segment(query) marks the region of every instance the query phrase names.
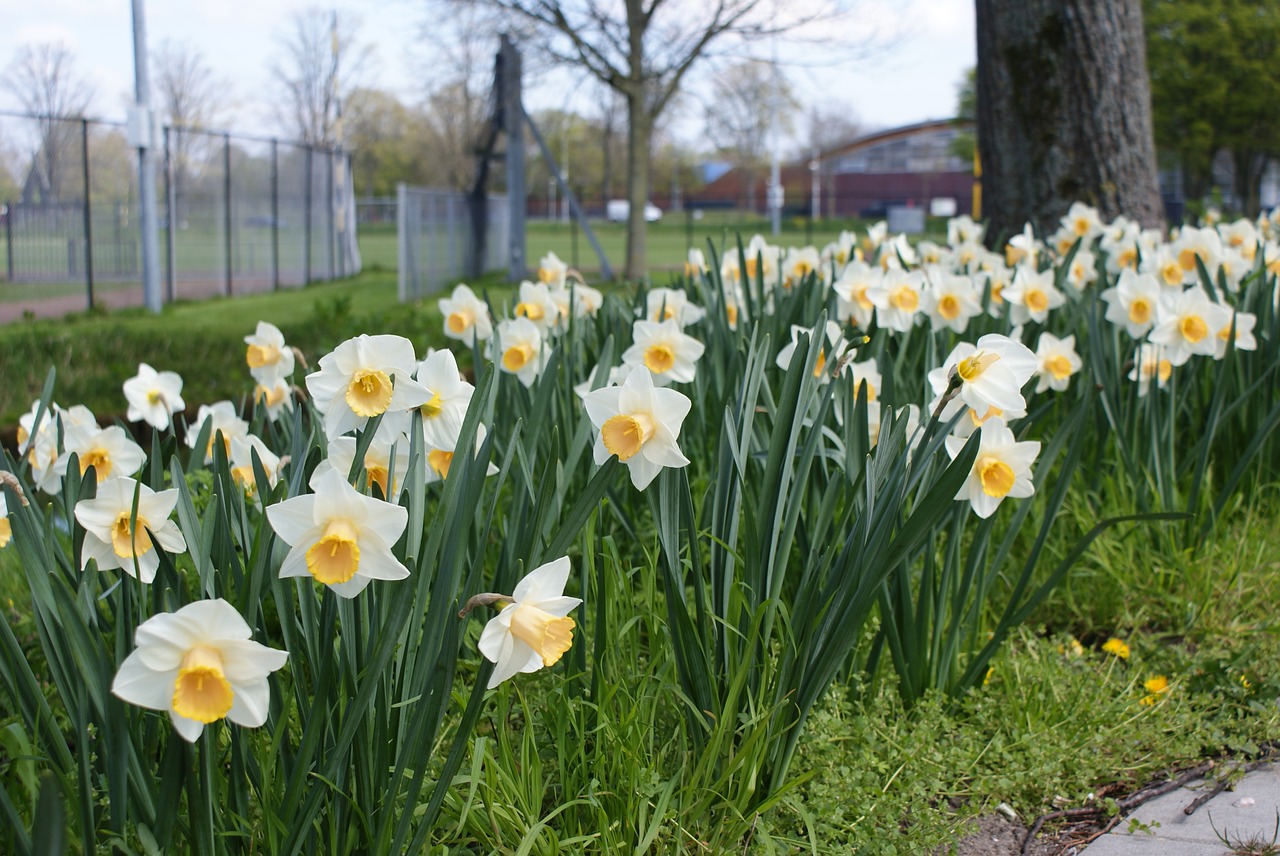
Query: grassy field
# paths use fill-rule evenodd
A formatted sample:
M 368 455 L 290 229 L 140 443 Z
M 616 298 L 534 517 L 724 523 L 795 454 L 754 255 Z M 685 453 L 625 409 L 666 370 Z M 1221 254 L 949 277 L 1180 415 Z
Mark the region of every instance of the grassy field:
M 351 335 L 371 331 L 397 333 L 412 338 L 418 350 L 444 345 L 439 314 L 432 299 L 405 306 L 397 301 L 395 272 L 372 270 L 354 278 L 258 295 L 171 304 L 157 317 L 140 309 L 77 315 L 60 320 L 30 321 L 0 327 L 0 399 L 0 436 L 8 436 L 33 399 L 39 396 L 50 366 L 59 369 L 56 397 L 60 404 L 83 403 L 106 419 L 125 410 L 119 382 L 135 373 L 138 362 L 179 370 L 185 379 L 184 397 L 190 405 L 246 395 L 250 390 L 244 362 L 243 337 L 252 332 L 258 320 L 272 320 L 311 361 Z M 474 284 L 500 300 L 510 291 L 496 276 Z
M 443 345 L 433 297 L 402 310 L 396 299 L 397 236 L 394 225 L 364 227 L 359 242 L 364 272 L 357 277 L 271 293 L 169 305 L 157 319 L 140 310 L 77 314 L 58 321 L 28 321 L 0 327 L 0 374 L 9 381 L 0 388 L 0 431 L 10 430 L 40 391 L 49 366 L 59 366 L 58 401 L 83 402 L 96 412 L 111 413 L 122 410 L 117 379 L 133 374 L 138 362 L 185 365 L 186 399 L 195 404 L 243 394 L 242 339 L 259 319 L 271 320 L 308 354 L 321 353 L 348 336 L 372 329 L 409 335 L 418 347 Z M 651 226 L 648 256 L 656 275 L 682 268 L 691 234 L 677 217 Z M 535 267 L 540 256 L 551 251 L 573 264 L 575 230 L 566 224 L 531 221 L 527 233 L 527 256 Z M 718 245 L 768 229 L 768 223 L 710 216 L 702 221 L 691 221 L 693 244 L 704 248 L 709 237 Z M 809 234 L 803 222 L 789 221 L 779 239 L 783 244 L 804 242 L 809 236 L 820 246 L 856 223 L 831 221 Z M 618 270 L 625 262 L 625 233 L 621 224 L 593 223 L 603 248 Z M 0 283 L 0 303 L 6 294 L 59 293 L 82 293 L 83 283 L 29 285 Z M 591 277 L 599 271 L 581 232 L 576 237 L 580 268 Z M 505 295 L 504 274 L 494 274 L 475 284 Z M 102 284 L 103 288 L 126 287 L 122 284 Z

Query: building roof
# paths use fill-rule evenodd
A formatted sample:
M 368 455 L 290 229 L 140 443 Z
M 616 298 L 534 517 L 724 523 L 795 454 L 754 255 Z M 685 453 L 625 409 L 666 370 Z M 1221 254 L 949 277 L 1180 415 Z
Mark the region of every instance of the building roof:
M 879 144 L 931 132 L 953 128 L 972 131 L 975 122 L 967 119 L 944 118 L 927 120 L 909 125 L 872 132 L 821 152 L 818 157 L 819 161 L 845 156 Z

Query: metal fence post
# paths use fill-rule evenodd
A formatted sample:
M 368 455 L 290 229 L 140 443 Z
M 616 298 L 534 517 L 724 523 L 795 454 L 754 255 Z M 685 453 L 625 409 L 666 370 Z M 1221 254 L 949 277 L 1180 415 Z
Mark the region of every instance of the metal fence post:
M 166 272 L 166 285 L 167 289 L 166 302 L 172 303 L 175 299 L 176 289 L 176 268 L 175 255 L 176 243 L 175 232 L 177 219 L 175 186 L 171 142 L 171 126 L 165 126 L 163 130 L 165 185 Z
M 230 152 L 230 134 L 224 134 L 224 208 L 225 254 L 226 267 L 225 276 L 225 294 L 229 297 L 233 294 L 232 273 L 232 192 Z
M 407 228 L 407 189 L 405 183 L 397 183 L 396 191 L 397 197 L 397 266 L 398 272 L 397 276 L 398 298 L 401 303 L 406 302 L 408 298 L 408 278 L 409 266 L 408 251 L 410 244 Z
M 313 149 L 309 144 L 305 149 L 306 153 L 305 159 L 306 177 L 304 189 L 304 285 L 309 285 L 311 281 L 312 225 L 312 193 Z
M 326 279 L 333 279 L 335 275 L 335 247 L 336 243 L 335 230 L 334 158 L 334 149 L 329 149 L 327 153 L 326 184 L 327 238 L 327 258 L 328 262 Z
M 278 141 L 272 137 L 271 144 L 271 211 L 272 243 L 272 290 L 278 290 L 280 286 L 279 243 L 279 181 L 278 158 Z
M 87 294 L 87 308 L 92 310 L 94 305 L 94 280 L 92 254 L 92 231 L 90 173 L 88 123 L 87 118 L 81 118 L 82 132 L 82 161 L 84 188 L 84 198 L 83 211 L 85 238 L 85 259 Z
M 5 214 L 7 277 L 8 281 L 12 282 L 14 278 L 13 235 L 13 221 L 15 214 L 14 208 L 12 202 L 7 201 L 4 206 Z
M 447 252 L 446 265 L 447 270 L 451 273 L 455 270 L 456 256 L 456 229 L 454 203 L 454 195 L 450 194 L 445 197 L 446 207 Z

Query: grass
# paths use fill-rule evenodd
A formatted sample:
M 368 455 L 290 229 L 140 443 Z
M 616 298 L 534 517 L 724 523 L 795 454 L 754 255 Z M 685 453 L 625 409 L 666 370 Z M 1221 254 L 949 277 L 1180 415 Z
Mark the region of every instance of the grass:
M 1126 661 L 1104 653 L 1096 640 L 1076 650 L 1072 638 L 1100 640 L 1117 629 L 1112 622 L 1052 634 L 1034 625 L 1022 629 L 997 659 L 986 683 L 957 702 L 932 694 L 908 711 L 885 674 L 838 686 L 813 714 L 795 766 L 802 784 L 758 821 L 753 852 L 929 853 L 963 836 L 969 820 L 1005 802 L 1026 823 L 1056 808 L 1106 804 L 1167 772 L 1218 754 L 1254 754 L 1279 734 L 1280 640 L 1271 606 L 1280 598 L 1280 518 L 1272 497 L 1258 497 L 1196 557 L 1186 557 L 1167 597 L 1146 611 L 1146 626 L 1120 628 L 1133 653 Z M 671 737 L 681 703 L 672 691 L 670 661 L 642 640 L 663 630 L 650 602 L 658 597 L 652 577 L 621 568 L 605 577 L 633 620 L 619 627 L 611 652 L 628 658 L 650 649 L 660 655 L 642 664 L 641 680 L 588 700 L 567 676 L 548 670 L 500 691 L 472 743 L 471 759 L 451 790 L 434 841 L 470 852 L 512 852 L 523 842 L 535 853 L 572 851 L 590 843 L 596 853 L 638 838 L 646 823 L 662 821 L 653 852 L 739 853 L 743 847 L 715 840 L 720 818 L 683 816 L 679 801 L 694 800 L 678 738 Z M 35 626 L 23 605 L 29 595 L 11 549 L 0 551 L 0 607 L 17 638 L 35 641 Z M 1209 594 L 1213 613 L 1184 635 L 1159 629 L 1180 616 L 1166 605 Z M 1094 581 L 1087 574 L 1052 599 L 1045 613 L 1073 615 Z M 1140 554 L 1108 571 L 1135 588 L 1148 573 Z M 1097 559 L 1111 561 L 1130 536 L 1116 529 L 1100 538 Z M 1150 705 L 1142 683 L 1158 674 L 1168 678 L 1171 687 Z M 627 814 L 640 805 L 650 814 Z
M 266 294 L 169 305 L 156 317 L 140 309 L 103 314 L 83 314 L 56 321 L 23 322 L 0 327 L 0 373 L 7 381 L 0 388 L 0 428 L 12 428 L 40 392 L 50 365 L 58 368 L 58 401 L 83 403 L 104 419 L 125 410 L 119 380 L 134 375 L 138 362 L 147 362 L 161 369 L 175 368 L 184 376 L 184 399 L 192 405 L 248 394 L 243 337 L 252 332 L 257 320 L 272 320 L 311 361 L 345 339 L 369 330 L 409 336 L 419 350 L 443 345 L 440 317 L 432 299 L 404 307 L 397 301 L 395 273 L 374 269 L 355 278 Z M 476 284 L 505 295 L 505 284 L 495 277 Z
M 394 226 L 365 227 L 359 239 L 364 272 L 357 277 L 274 292 L 195 302 L 176 301 L 155 317 L 141 309 L 76 314 L 63 319 L 20 322 L 0 327 L 0 374 L 8 380 L 0 389 L 0 432 L 13 427 L 40 392 L 49 365 L 59 367 L 58 400 L 82 402 L 97 414 L 113 414 L 124 410 L 117 379 L 135 374 L 137 362 L 147 361 L 159 368 L 183 365 L 184 397 L 192 405 L 243 395 L 243 338 L 259 319 L 272 320 L 307 356 L 318 356 L 349 336 L 370 330 L 407 335 L 419 349 L 444 345 L 434 296 L 402 308 L 396 297 L 396 234 Z M 687 252 L 684 225 L 669 221 L 651 226 L 649 252 L 656 271 L 680 268 Z M 563 259 L 572 261 L 571 230 L 561 223 L 530 222 L 527 236 L 532 265 L 546 252 L 555 252 Z M 599 223 L 598 237 L 618 269 L 622 266 L 625 237 L 622 225 Z M 700 222 L 693 237 L 703 247 L 708 236 L 720 243 L 731 225 L 767 230 L 767 222 L 719 223 Z M 492 274 L 472 286 L 505 294 L 502 274 Z M 850 223 L 832 223 L 812 237 L 817 241 L 833 240 Z M 803 242 L 804 226 L 792 221 L 780 240 Z M 589 271 L 594 270 L 580 236 L 580 259 Z
M 542 672 L 516 690 L 499 691 L 495 708 L 473 742 L 472 765 L 452 789 L 436 842 L 486 852 L 506 852 L 520 841 L 548 854 L 572 841 L 592 841 L 594 852 L 616 852 L 646 822 L 635 813 L 669 817 L 655 841 L 656 852 L 930 853 L 959 839 L 972 818 L 1006 803 L 1027 826 L 1039 815 L 1064 807 L 1103 805 L 1166 773 L 1219 754 L 1256 754 L 1280 732 L 1277 625 L 1268 612 L 1280 593 L 1280 527 L 1274 503 L 1258 501 L 1197 557 L 1185 560 L 1173 595 L 1212 591 L 1219 614 L 1237 616 L 1232 633 L 1211 621 L 1178 638 L 1156 628 L 1171 616 L 1148 612 L 1151 626 L 1122 628 L 1133 652 L 1123 660 L 1100 650 L 1115 624 L 1076 628 L 1080 638 L 1097 640 L 1076 648 L 1077 636 L 1032 625 L 1021 629 L 997 658 L 985 684 L 957 701 L 933 693 L 908 710 L 885 673 L 837 686 L 812 716 L 793 771 L 803 783 L 753 826 L 754 847 L 717 840 L 724 818 L 685 816 L 679 807 L 704 797 L 691 788 L 678 725 L 679 700 L 661 698 L 671 683 L 669 658 L 643 659 L 643 680 L 585 700 L 568 679 Z M 632 602 L 625 614 L 637 616 L 612 642 L 621 657 L 639 655 L 633 638 L 655 630 L 653 581 L 624 571 L 614 595 Z M 1138 584 L 1147 570 L 1137 556 L 1110 572 Z M 1160 674 L 1171 687 L 1147 704 L 1145 682 Z M 1128 541 L 1128 534 L 1112 529 L 1097 542 L 1113 551 Z M 1071 611 L 1064 598 L 1053 598 L 1045 612 Z M 596 758 L 590 771 L 577 768 L 579 754 Z M 1249 558 L 1242 563 L 1238 544 L 1249 543 Z
M 1161 773 L 1219 753 L 1252 754 L 1280 734 L 1280 626 L 1272 608 L 1280 597 L 1280 508 L 1273 490 L 1257 491 L 1193 551 L 1153 550 L 1150 531 L 1140 527 L 1110 529 L 996 659 L 986 683 L 957 700 L 930 694 L 909 709 L 903 706 L 890 671 L 847 677 L 814 712 L 793 771 L 802 782 L 753 826 L 748 852 L 930 852 L 957 839 L 969 818 L 1006 802 L 1026 821 L 1055 808 L 1095 804 L 1132 790 Z M 668 645 L 648 643 L 666 636 L 653 577 L 610 564 L 611 602 L 628 604 L 614 616 L 610 655 L 640 666 L 635 682 L 588 699 L 570 679 L 551 671 L 500 691 L 446 802 L 434 843 L 469 852 L 555 852 L 593 845 L 597 852 L 616 852 L 653 824 L 655 852 L 743 852 L 743 842 L 717 839 L 724 818 L 693 810 L 704 771 L 690 770 L 678 730 L 682 711 Z M 363 236 L 367 272 L 350 280 L 257 296 L 169 306 L 159 318 L 135 311 L 0 327 L 0 375 L 12 381 L 0 390 L 0 425 L 12 425 L 39 391 L 47 365 L 59 366 L 58 401 L 86 403 L 103 417 L 124 409 L 118 383 L 142 360 L 183 373 L 189 403 L 244 394 L 243 338 L 258 318 L 273 320 L 311 359 L 357 332 L 393 332 L 411 337 L 418 351 L 443 344 L 433 298 L 405 308 L 395 300 L 395 275 L 382 266 L 394 255 L 394 231 L 382 229 Z M 14 550 L 0 551 L 0 607 L 20 640 L 35 635 Z M 1121 513 L 1121 490 L 1108 489 L 1109 507 L 1082 491 L 1064 506 L 1065 529 L 1085 530 L 1099 518 Z M 569 233 L 545 223 L 530 232 L 531 256 L 562 246 Z M 650 255 L 682 259 L 683 234 L 658 227 Z M 1115 634 L 1128 641 L 1133 653 L 1123 660 L 1101 651 L 1101 642 Z M 1143 684 L 1158 675 L 1169 679 L 1169 691 L 1153 697 Z M 481 282 L 499 297 L 509 293 L 496 276 Z

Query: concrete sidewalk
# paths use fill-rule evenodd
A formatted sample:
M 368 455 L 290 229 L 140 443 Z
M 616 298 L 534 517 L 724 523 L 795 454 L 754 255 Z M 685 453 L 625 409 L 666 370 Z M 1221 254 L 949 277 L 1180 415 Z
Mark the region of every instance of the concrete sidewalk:
M 1089 856 L 1220 856 L 1231 853 L 1258 853 L 1266 850 L 1233 850 L 1220 839 L 1219 834 L 1234 844 L 1255 841 L 1260 844 L 1271 844 L 1280 808 L 1280 762 L 1272 762 L 1248 773 L 1231 789 L 1223 790 L 1189 816 L 1183 810 L 1213 785 L 1213 781 L 1198 780 L 1142 805 L 1111 832 L 1099 838 L 1082 851 Z

